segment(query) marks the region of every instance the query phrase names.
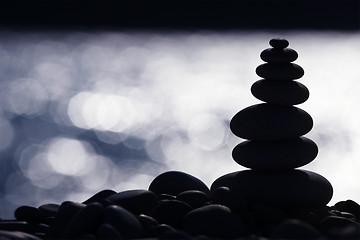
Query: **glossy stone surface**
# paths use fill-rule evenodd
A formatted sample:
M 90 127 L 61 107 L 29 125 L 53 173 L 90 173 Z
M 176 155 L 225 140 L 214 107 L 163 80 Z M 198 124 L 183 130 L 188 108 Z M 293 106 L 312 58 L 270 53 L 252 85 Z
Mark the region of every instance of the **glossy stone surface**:
M 255 82 L 251 87 L 251 91 L 252 95 L 258 99 L 267 103 L 279 105 L 295 105 L 300 104 L 306 101 L 309 97 L 309 91 L 306 86 L 296 81 L 280 81 L 263 79 Z
M 48 203 L 40 206 L 38 208 L 41 212 L 44 217 L 55 217 L 58 211 L 60 206 L 59 204 L 52 203 Z
M 290 80 L 297 79 L 301 78 L 304 74 L 304 71 L 302 67 L 294 63 L 266 63 L 259 65 L 256 69 L 256 74 L 261 77 L 266 79 L 281 80 Z
M 149 191 L 151 191 L 157 195 L 162 194 L 167 194 L 175 196 L 185 191 L 190 190 L 198 190 L 203 192 L 207 194 L 209 191 L 208 187 L 199 179 L 189 174 L 183 172 L 177 171 L 169 171 L 161 174 L 154 179 L 151 183 L 149 187 Z
M 239 164 L 245 167 L 261 171 L 278 171 L 289 170 L 306 165 L 307 164 L 314 160 L 317 155 L 318 151 L 317 145 L 311 140 L 304 137 L 298 138 L 275 141 L 245 141 L 237 145 L 233 150 L 232 155 L 234 160 Z
M 303 110 L 293 106 L 282 106 L 263 103 L 264 104 L 257 104 L 246 108 L 237 113 L 231 120 L 230 125 L 231 131 L 238 137 L 251 140 L 277 140 L 295 138 L 303 135 L 309 132 L 313 126 L 313 121 L 310 115 Z
M 264 50 L 263 50 L 260 55 L 261 59 L 266 62 L 271 63 L 289 63 L 295 61 L 298 57 L 298 53 L 294 50 L 290 48 L 282 49 L 269 48 Z
M 141 237 L 143 230 L 140 221 L 136 218 L 137 217 L 125 209 L 119 206 L 114 205 L 110 205 L 105 208 L 103 214 L 103 223 L 109 224 L 110 225 L 124 238 L 137 238 Z
M 98 192 L 83 202 L 83 204 L 88 204 L 94 202 L 100 202 L 104 199 L 116 193 L 115 191 L 108 189 L 104 189 L 106 190 L 101 190 L 103 191 Z
M 265 205 L 277 207 L 281 209 L 308 208 L 315 208 L 325 206 L 331 199 L 333 193 L 333 189 L 330 183 L 325 178 L 318 174 L 310 171 L 302 170 L 292 170 L 288 171 L 271 173 L 267 172 L 261 172 L 250 170 L 245 170 L 227 174 L 214 181 L 211 187 L 211 191 L 215 191 L 218 187 L 225 186 L 229 188 L 233 193 L 243 196 L 249 203 L 260 203 Z
M 210 199 L 208 195 L 201 191 L 195 190 L 189 190 L 181 193 L 176 196 L 176 199 L 180 201 L 184 202 L 190 205 L 191 207 L 195 208 L 200 207 L 204 205 L 209 202 L 210 202 Z
M 70 221 L 63 234 L 66 239 L 74 239 L 91 232 L 96 229 L 102 220 L 103 211 L 103 207 L 100 203 L 95 202 L 91 203 L 90 203 L 79 211 Z
M 139 190 L 130 190 L 119 192 L 120 193 L 113 194 L 106 199 L 113 203 L 122 207 L 135 214 L 146 213 L 156 205 L 157 201 L 156 202 L 156 197 L 154 193 L 150 191 L 141 189 L 137 189 Z

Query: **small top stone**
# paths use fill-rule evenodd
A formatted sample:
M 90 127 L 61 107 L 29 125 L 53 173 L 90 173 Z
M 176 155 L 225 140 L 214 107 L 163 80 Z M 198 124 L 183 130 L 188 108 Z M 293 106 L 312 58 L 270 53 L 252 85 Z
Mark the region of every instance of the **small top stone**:
M 289 46 L 289 42 L 285 39 L 278 38 L 274 38 L 269 41 L 270 45 L 274 48 L 280 49 L 284 49 Z

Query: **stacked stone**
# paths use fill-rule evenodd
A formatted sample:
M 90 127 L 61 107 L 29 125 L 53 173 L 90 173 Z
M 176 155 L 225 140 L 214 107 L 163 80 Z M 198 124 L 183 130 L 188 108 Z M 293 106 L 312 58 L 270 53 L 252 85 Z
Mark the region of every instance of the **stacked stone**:
M 233 194 L 243 197 L 250 203 L 261 203 L 282 208 L 317 207 L 325 206 L 330 200 L 333 192 L 331 184 L 323 177 L 313 172 L 294 169 L 305 165 L 314 160 L 318 152 L 317 145 L 311 140 L 303 136 L 313 128 L 313 120 L 309 114 L 295 105 L 305 102 L 309 96 L 309 92 L 306 86 L 294 80 L 301 78 L 304 74 L 302 67 L 292 62 L 299 57 L 295 50 L 288 48 L 289 42 L 284 39 L 273 39 L 269 41 L 272 47 L 263 51 L 259 57 L 266 62 L 256 68 L 257 75 L 263 78 L 254 83 L 251 88 L 252 94 L 258 99 L 265 102 L 248 107 L 237 113 L 231 120 L 230 127 L 235 135 L 246 140 L 235 147 L 232 154 L 234 159 L 238 164 L 251 169 L 228 174 L 217 179 L 211 187 L 214 192 L 217 187 L 227 186 Z

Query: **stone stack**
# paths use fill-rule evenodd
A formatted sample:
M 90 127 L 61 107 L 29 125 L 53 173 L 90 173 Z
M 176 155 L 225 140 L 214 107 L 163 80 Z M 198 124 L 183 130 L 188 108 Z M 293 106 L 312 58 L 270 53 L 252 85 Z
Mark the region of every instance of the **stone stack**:
M 314 160 L 318 152 L 317 145 L 311 140 L 303 136 L 313 128 L 313 120 L 309 114 L 295 105 L 305 102 L 309 96 L 309 92 L 306 86 L 294 80 L 301 78 L 304 74 L 302 67 L 292 62 L 299 56 L 295 50 L 288 48 L 289 42 L 284 39 L 273 39 L 269 42 L 272 47 L 263 51 L 260 56 L 265 63 L 256 68 L 257 75 L 263 78 L 254 83 L 251 88 L 252 95 L 258 99 L 265 102 L 248 107 L 235 114 L 230 123 L 230 128 L 235 135 L 246 140 L 237 145 L 233 150 L 233 158 L 238 164 L 251 169 L 232 173 L 220 177 L 212 185 L 210 190 L 215 191 L 220 187 L 228 187 L 232 195 L 240 197 L 251 203 L 259 203 L 286 209 L 305 207 L 315 208 L 325 206 L 331 199 L 333 192 L 331 184 L 322 176 L 313 172 L 295 169 L 303 166 Z

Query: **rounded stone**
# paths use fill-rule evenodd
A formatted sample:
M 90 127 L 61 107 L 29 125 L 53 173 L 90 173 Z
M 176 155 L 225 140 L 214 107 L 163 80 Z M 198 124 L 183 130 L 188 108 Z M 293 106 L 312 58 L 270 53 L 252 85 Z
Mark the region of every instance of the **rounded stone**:
M 129 190 L 113 194 L 106 199 L 117 205 L 121 206 L 131 212 L 135 214 L 147 213 L 149 211 L 155 206 L 157 202 L 155 194 L 153 192 L 146 190 L 141 189 L 137 190 Z
M 184 229 L 185 231 L 190 233 L 193 235 L 204 235 L 215 238 L 233 238 L 242 235 L 244 231 L 244 227 L 241 223 L 237 216 L 231 212 L 229 208 L 222 205 L 213 204 L 201 207 L 193 210 L 186 214 L 183 221 Z
M 302 67 L 294 63 L 266 63 L 259 65 L 256 69 L 256 74 L 261 77 L 266 79 L 279 80 L 290 80 L 297 79 L 301 78 L 304 74 L 304 71 Z
M 294 50 L 290 48 L 283 49 L 269 48 L 264 50 L 263 50 L 260 55 L 261 59 L 266 62 L 271 63 L 289 63 L 295 61 L 298 57 L 298 53 Z
M 240 195 L 233 194 L 228 187 L 222 187 L 219 187 L 212 191 L 213 203 L 222 205 L 226 206 L 235 211 L 240 212 L 244 212 L 248 209 L 248 204 L 246 200 Z
M 112 225 L 108 224 L 101 224 L 98 228 L 97 233 L 96 235 L 97 239 L 123 239 L 123 238 L 120 234 Z
M 37 208 L 30 206 L 21 206 L 17 208 L 14 213 L 16 220 L 31 222 L 39 222 L 44 217 L 40 210 Z
M 94 202 L 100 202 L 104 199 L 114 194 L 116 194 L 116 192 L 112 190 L 108 189 L 104 189 L 106 190 L 103 190 L 90 197 L 90 198 L 84 201 L 83 204 L 88 204 Z
M 360 220 L 360 205 L 354 201 L 349 199 L 349 200 L 337 202 L 334 207 L 338 210 L 341 211 L 350 213 L 354 215 L 357 219 L 358 220 Z
M 300 104 L 306 101 L 309 97 L 309 91 L 306 86 L 296 81 L 280 81 L 263 79 L 255 82 L 251 87 L 251 91 L 253 96 L 260 100 L 271 104 L 282 105 L 295 105 Z
M 295 138 L 303 135 L 309 132 L 313 126 L 313 121 L 310 115 L 303 110 L 293 106 L 283 106 L 263 103 L 250 106 L 240 111 L 231 119 L 230 126 L 231 131 L 238 137 L 250 140 L 278 140 Z
M 142 236 L 143 229 L 141 224 L 139 220 L 137 219 L 135 215 L 128 211 L 126 209 L 116 205 L 110 205 L 105 208 L 103 214 L 103 223 L 106 223 L 110 225 L 115 228 L 118 233 L 124 238 L 138 238 Z
M 59 204 L 52 203 L 48 203 L 40 206 L 37 208 L 40 210 L 44 217 L 55 217 L 58 211 L 60 206 Z
M 235 194 L 237 194 L 243 197 L 250 203 L 259 203 L 270 206 L 277 207 L 281 209 L 308 208 L 318 208 L 327 204 L 331 199 L 333 193 L 333 189 L 329 181 L 320 175 L 310 171 L 302 170 L 292 170 L 281 172 L 277 172 L 273 173 L 269 172 L 262 172 L 250 170 L 245 170 L 227 174 L 214 181 L 211 187 L 211 191 L 215 191 L 219 187 L 226 186 Z
M 289 46 L 289 44 L 288 40 L 280 38 L 274 38 L 269 41 L 269 44 L 274 48 L 283 49 Z
M 58 211 L 57 217 L 63 217 L 69 219 L 70 219 L 78 212 L 86 206 L 87 205 L 76 202 L 70 201 L 66 201 L 62 203 L 59 208 Z
M 157 195 L 162 194 L 167 194 L 176 196 L 182 192 L 189 190 L 198 190 L 203 192 L 207 194 L 209 193 L 209 188 L 199 179 L 189 174 L 183 172 L 177 171 L 169 171 L 161 174 L 154 179 L 149 186 L 149 190 L 153 192 Z
M 150 216 L 142 214 L 141 214 L 137 216 L 138 219 L 142 225 L 143 229 L 143 237 L 149 237 L 154 235 L 154 231 L 155 227 L 159 224 L 157 220 Z
M 49 229 L 46 233 L 45 237 L 49 239 L 58 238 L 62 236 L 62 235 L 69 223 L 76 214 L 86 207 L 86 206 L 87 205 L 76 202 L 70 201 L 66 201 L 61 204 L 53 221 L 51 224 Z
M 306 165 L 315 159 L 318 153 L 318 148 L 315 142 L 305 137 L 291 139 L 274 141 L 245 141 L 237 145 L 233 150 L 232 155 L 234 160 L 239 164 L 245 167 L 261 171 L 278 171 L 289 170 Z
M 203 206 L 210 201 L 209 197 L 204 192 L 196 190 L 189 190 L 181 193 L 176 196 L 176 199 L 180 201 L 184 202 L 195 208 Z
M 90 203 L 83 208 L 78 212 L 76 214 L 71 220 L 63 233 L 65 238 L 69 239 L 72 238 L 77 238 L 83 235 L 83 234 L 92 233 L 96 233 L 92 231 L 94 231 L 97 229 L 101 222 L 102 221 L 103 207 L 100 203 L 96 202 L 92 202 L 94 203 Z

